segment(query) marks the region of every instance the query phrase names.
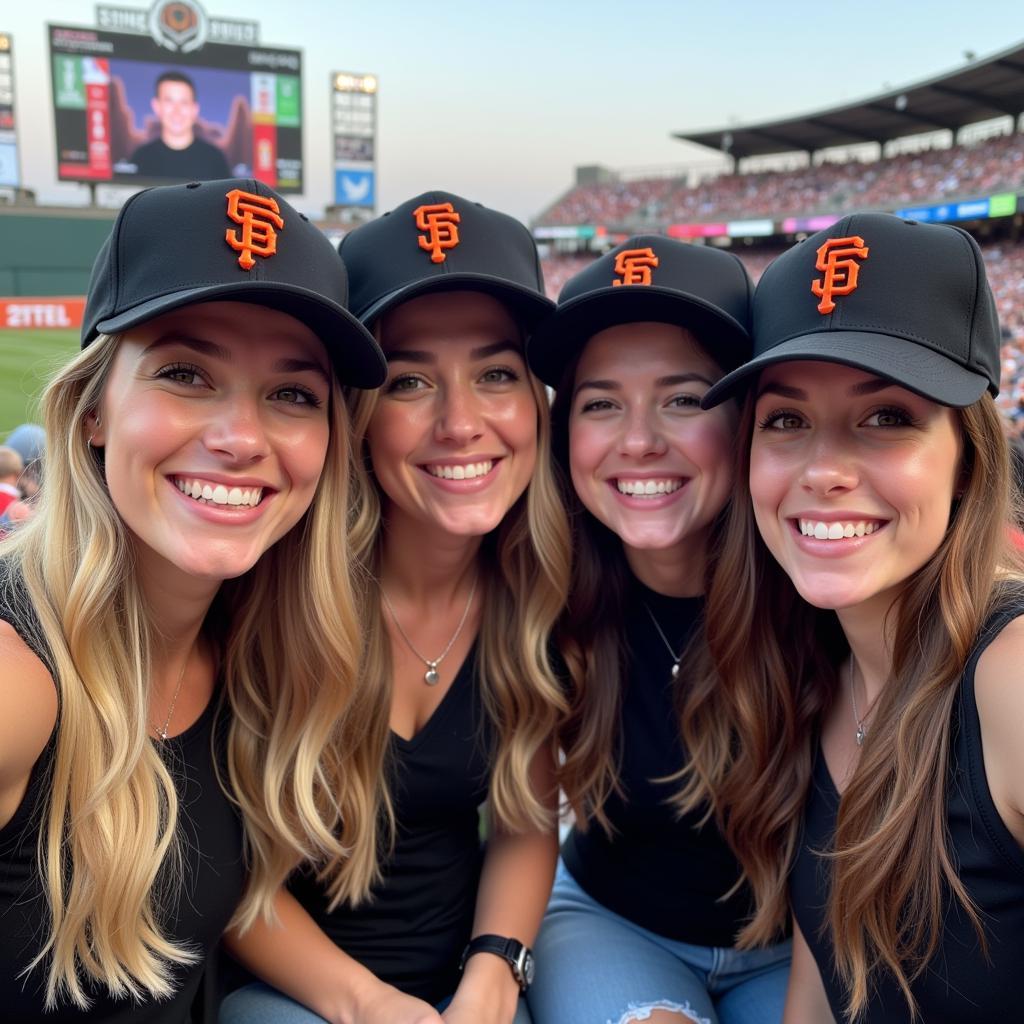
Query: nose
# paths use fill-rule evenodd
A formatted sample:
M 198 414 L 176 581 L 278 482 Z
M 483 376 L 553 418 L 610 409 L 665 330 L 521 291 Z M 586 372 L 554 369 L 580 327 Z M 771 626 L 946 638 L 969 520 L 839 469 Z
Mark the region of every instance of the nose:
M 822 436 L 811 446 L 802 473 L 802 486 L 812 493 L 823 496 L 839 495 L 855 488 L 859 480 L 859 471 L 855 457 L 836 442 L 835 438 Z
M 624 422 L 620 439 L 620 450 L 622 454 L 639 459 L 646 456 L 663 454 L 666 450 L 665 440 L 647 409 L 638 408 L 631 411 Z
M 266 457 L 269 451 L 269 440 L 259 400 L 247 395 L 235 394 L 218 404 L 204 432 L 204 443 L 209 450 L 225 460 L 237 465 L 248 465 L 259 462 Z
M 437 440 L 455 444 L 463 447 L 482 436 L 484 431 L 482 410 L 479 398 L 474 394 L 471 388 L 457 382 L 452 386 L 446 388 L 441 396 L 435 426 L 435 436 Z

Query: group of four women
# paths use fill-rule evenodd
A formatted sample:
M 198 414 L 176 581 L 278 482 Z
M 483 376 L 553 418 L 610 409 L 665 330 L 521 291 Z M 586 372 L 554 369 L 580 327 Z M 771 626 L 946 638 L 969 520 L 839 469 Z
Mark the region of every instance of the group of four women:
M 127 202 L 93 271 L 80 356 L 54 378 L 43 401 L 51 447 L 37 515 L 0 550 L 0 997 L 10 1020 L 188 1022 L 208 956 L 220 942 L 256 979 L 223 999 L 219 1021 L 367 1024 L 628 1024 L 990 1020 L 1015 1006 L 1012 966 L 1024 955 L 1024 691 L 1015 673 L 1024 655 L 1024 581 L 1009 544 L 1009 457 L 997 412 L 999 330 L 979 251 L 967 233 L 871 213 L 849 217 L 779 256 L 755 290 L 733 254 L 653 236 L 633 237 L 574 277 L 552 307 L 528 230 L 509 217 L 447 193 L 426 193 L 347 235 L 339 251 L 274 192 L 251 180 L 148 189 Z M 556 827 L 561 792 L 575 820 L 559 856 Z

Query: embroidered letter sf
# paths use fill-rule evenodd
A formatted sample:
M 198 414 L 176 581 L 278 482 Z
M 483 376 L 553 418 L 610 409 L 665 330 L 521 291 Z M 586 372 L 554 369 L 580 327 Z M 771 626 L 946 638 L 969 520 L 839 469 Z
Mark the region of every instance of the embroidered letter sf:
M 451 203 L 421 205 L 414 212 L 416 227 L 429 233 L 417 236 L 419 247 L 431 254 L 431 262 L 440 263 L 446 260 L 446 251 L 458 245 L 460 240 L 457 226 L 461 219 L 460 214 L 455 212 Z
M 228 244 L 239 253 L 238 264 L 248 272 L 255 264 L 253 254 L 266 258 L 275 254 L 277 234 L 274 228 L 283 229 L 285 220 L 280 216 L 278 203 L 273 199 L 234 188 L 225 195 L 228 201 L 227 217 L 241 226 L 241 238 L 237 230 L 227 229 L 225 237 Z
M 614 265 L 614 271 L 622 280 L 613 280 L 613 286 L 630 285 L 650 285 L 652 280 L 651 270 L 659 265 L 659 260 L 652 248 L 623 250 L 617 254 Z
M 849 295 L 857 288 L 860 265 L 856 259 L 865 259 L 870 251 L 860 236 L 828 239 L 817 251 L 816 269 L 823 272 L 825 278 L 813 280 L 811 287 L 812 293 L 822 299 L 817 308 L 820 314 L 829 314 L 836 308 L 832 297 Z

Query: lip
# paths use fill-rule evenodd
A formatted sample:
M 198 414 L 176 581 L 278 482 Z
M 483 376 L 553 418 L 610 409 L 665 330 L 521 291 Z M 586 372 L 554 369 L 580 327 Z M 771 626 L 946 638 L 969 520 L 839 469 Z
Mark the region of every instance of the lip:
M 429 481 L 443 491 L 454 494 L 471 494 L 486 489 L 497 479 L 499 469 L 505 460 L 500 456 L 478 456 L 471 458 L 429 460 L 417 464 L 416 468 Z M 458 480 L 435 476 L 425 467 L 429 465 L 440 466 L 464 466 L 485 461 L 492 461 L 491 471 L 482 476 Z
M 265 489 L 262 500 L 255 506 L 224 506 L 200 502 L 186 495 L 180 490 L 175 481 L 177 475 L 164 478 L 171 492 L 188 513 L 210 523 L 221 525 L 246 525 L 260 519 L 265 513 L 268 506 L 273 500 L 277 492 L 272 488 Z M 197 473 L 197 477 L 221 483 L 225 482 L 224 477 L 201 476 Z M 234 487 L 245 485 L 233 482 Z M 249 483 L 249 487 L 261 485 Z
M 605 481 L 614 498 L 623 506 L 631 510 L 648 511 L 660 510 L 672 505 L 688 492 L 688 486 L 692 478 L 684 475 L 672 473 L 644 474 L 622 474 L 610 478 Z M 635 480 L 664 479 L 668 477 L 678 477 L 683 481 L 681 486 L 671 493 L 642 497 L 624 494 L 618 489 L 616 482 L 619 478 Z
M 876 516 L 853 512 L 830 511 L 826 514 L 804 512 L 794 517 L 786 517 L 791 537 L 799 550 L 818 558 L 839 558 L 854 554 L 869 546 L 890 525 L 891 520 Z M 859 536 L 829 540 L 806 536 L 800 532 L 800 519 L 809 519 L 821 522 L 873 522 L 878 524 L 872 533 Z
M 222 484 L 228 487 L 261 488 L 267 491 L 274 491 L 278 489 L 260 478 L 231 476 L 215 472 L 197 471 L 179 471 L 167 475 L 170 480 L 187 479 L 195 479 L 208 480 L 213 483 Z

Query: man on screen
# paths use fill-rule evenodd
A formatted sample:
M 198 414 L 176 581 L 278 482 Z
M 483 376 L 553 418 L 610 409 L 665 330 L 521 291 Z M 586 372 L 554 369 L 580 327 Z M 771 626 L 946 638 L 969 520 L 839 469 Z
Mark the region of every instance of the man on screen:
M 167 71 L 157 78 L 151 106 L 160 124 L 160 137 L 137 147 L 130 159 L 136 166 L 139 177 L 170 178 L 186 180 L 207 180 L 231 177 L 223 151 L 195 135 L 195 128 L 200 112 L 193 81 L 186 75 L 176 71 Z

